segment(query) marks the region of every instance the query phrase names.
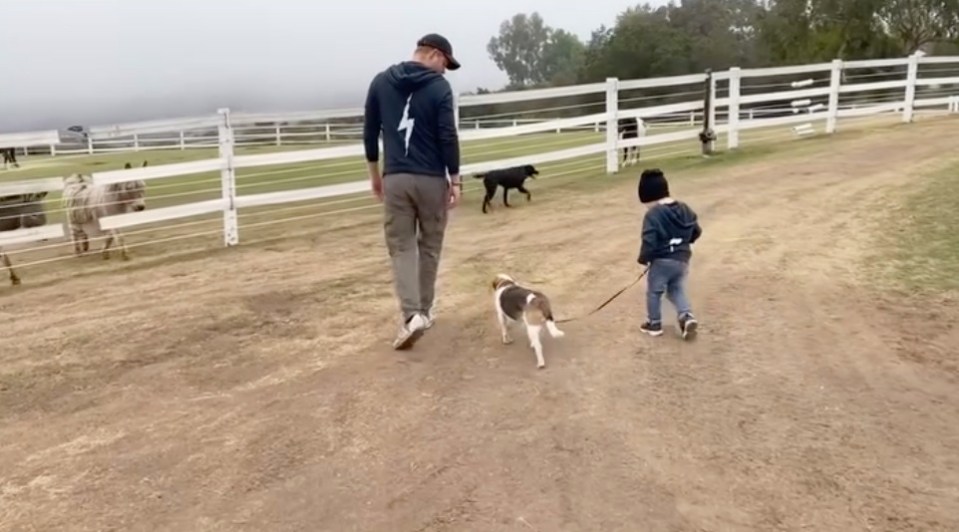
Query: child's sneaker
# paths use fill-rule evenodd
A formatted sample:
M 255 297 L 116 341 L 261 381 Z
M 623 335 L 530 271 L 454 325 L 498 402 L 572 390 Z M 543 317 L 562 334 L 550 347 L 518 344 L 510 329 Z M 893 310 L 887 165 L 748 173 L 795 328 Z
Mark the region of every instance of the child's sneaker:
M 663 334 L 663 331 L 661 323 L 652 323 L 647 321 L 640 325 L 640 330 L 645 333 L 651 336 L 659 336 Z
M 684 340 L 691 340 L 695 338 L 698 326 L 697 320 L 691 314 L 680 318 L 679 321 L 681 335 Z
M 418 339 L 422 337 L 426 329 L 427 321 L 421 314 L 415 314 L 402 326 L 396 338 L 393 343 L 393 348 L 397 350 L 406 350 L 411 348 Z

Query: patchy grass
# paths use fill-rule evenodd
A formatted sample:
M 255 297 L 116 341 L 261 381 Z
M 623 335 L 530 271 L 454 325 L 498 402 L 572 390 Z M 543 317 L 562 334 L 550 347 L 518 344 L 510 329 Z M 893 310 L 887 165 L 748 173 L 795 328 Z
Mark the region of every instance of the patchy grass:
M 955 201 L 959 196 L 959 161 L 955 161 L 948 166 L 928 175 L 908 176 L 914 183 L 914 192 L 907 194 L 890 212 L 884 223 L 884 247 L 887 251 L 885 272 L 897 284 L 910 290 L 923 292 L 936 291 L 959 291 L 959 210 Z

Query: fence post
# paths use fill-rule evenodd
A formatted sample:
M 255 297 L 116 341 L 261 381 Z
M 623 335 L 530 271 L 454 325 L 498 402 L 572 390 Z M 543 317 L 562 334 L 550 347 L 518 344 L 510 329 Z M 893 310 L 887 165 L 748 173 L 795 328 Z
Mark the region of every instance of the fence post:
M 618 172 L 618 156 L 617 152 L 618 132 L 618 78 L 606 78 L 606 142 L 607 146 L 606 155 L 606 168 L 607 174 L 612 174 Z
M 916 85 L 918 70 L 918 62 L 919 56 L 915 54 L 908 56 L 907 77 L 905 91 L 905 96 L 902 119 L 905 124 L 913 121 L 915 94 Z
M 281 128 L 278 124 L 275 127 L 275 145 L 277 146 L 281 146 L 282 144 Z
M 706 72 L 707 77 L 704 89 L 704 118 L 703 129 L 699 135 L 702 146 L 702 154 L 705 156 L 711 155 L 715 148 L 715 144 L 716 136 L 713 127 L 715 119 L 715 107 L 716 85 L 711 69 L 707 69 Z
M 739 147 L 740 100 L 741 71 L 740 67 L 731 67 L 729 70 L 728 87 L 728 114 L 727 123 L 728 127 L 727 138 L 727 149 L 735 149 Z
M 87 151 L 88 155 L 93 155 L 94 152 L 93 139 L 91 135 L 87 134 Z
M 185 150 L 185 135 L 183 130 L 182 130 L 180 131 L 179 132 L 179 146 L 181 151 Z
M 329 123 L 325 123 L 325 136 L 326 142 L 331 142 L 331 127 Z
M 831 64 L 830 85 L 830 90 L 828 98 L 828 106 L 825 133 L 830 134 L 835 133 L 837 126 L 839 107 L 839 97 L 842 79 L 843 63 L 842 59 L 834 59 Z
M 220 158 L 225 165 L 221 172 L 221 191 L 223 200 L 224 226 L 224 246 L 233 246 L 238 244 L 238 221 L 235 203 L 236 192 L 235 171 L 233 167 L 234 145 L 233 131 L 230 122 L 230 112 L 228 108 L 223 108 L 218 110 L 222 120 L 218 127 L 219 151 Z
M 56 156 L 56 146 L 52 144 L 49 147 L 51 156 Z
M 133 151 L 139 151 L 139 138 L 137 133 L 133 133 L 133 143 L 134 141 L 133 147 Z

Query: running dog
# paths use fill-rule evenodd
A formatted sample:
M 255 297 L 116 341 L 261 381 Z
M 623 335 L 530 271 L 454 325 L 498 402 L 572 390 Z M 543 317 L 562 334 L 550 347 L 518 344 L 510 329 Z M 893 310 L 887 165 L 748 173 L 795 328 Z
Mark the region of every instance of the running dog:
M 498 186 L 504 187 L 503 202 L 506 207 L 511 207 L 508 202 L 508 190 L 514 188 L 526 195 L 527 201 L 531 201 L 531 193 L 524 187 L 524 183 L 527 178 L 535 178 L 539 173 L 537 169 L 532 165 L 524 165 L 509 168 L 493 170 L 488 172 L 474 175 L 474 178 L 482 178 L 486 193 L 482 205 L 482 212 L 487 214 L 487 209 L 492 207 L 491 202 L 496 192 Z
M 501 331 L 503 344 L 509 344 L 513 341 L 509 334 L 508 328 L 511 324 L 522 320 L 525 325 L 530 345 L 535 352 L 538 369 L 546 368 L 540 335 L 544 326 L 552 338 L 561 338 L 565 336 L 564 332 L 557 327 L 552 313 L 550 301 L 543 293 L 521 286 L 511 276 L 504 274 L 498 274 L 491 283 L 494 293 L 494 306 Z

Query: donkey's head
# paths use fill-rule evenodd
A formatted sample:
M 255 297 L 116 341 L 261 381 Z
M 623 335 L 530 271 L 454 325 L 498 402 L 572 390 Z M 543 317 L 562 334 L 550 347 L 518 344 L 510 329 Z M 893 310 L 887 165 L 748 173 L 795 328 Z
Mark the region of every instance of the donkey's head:
M 137 179 L 111 185 L 111 191 L 115 194 L 117 202 L 125 207 L 129 211 L 133 211 L 137 212 L 145 210 L 145 193 L 146 185 L 143 180 Z M 132 169 L 131 163 L 126 163 L 124 169 Z M 142 167 L 146 167 L 149 163 L 143 160 Z

